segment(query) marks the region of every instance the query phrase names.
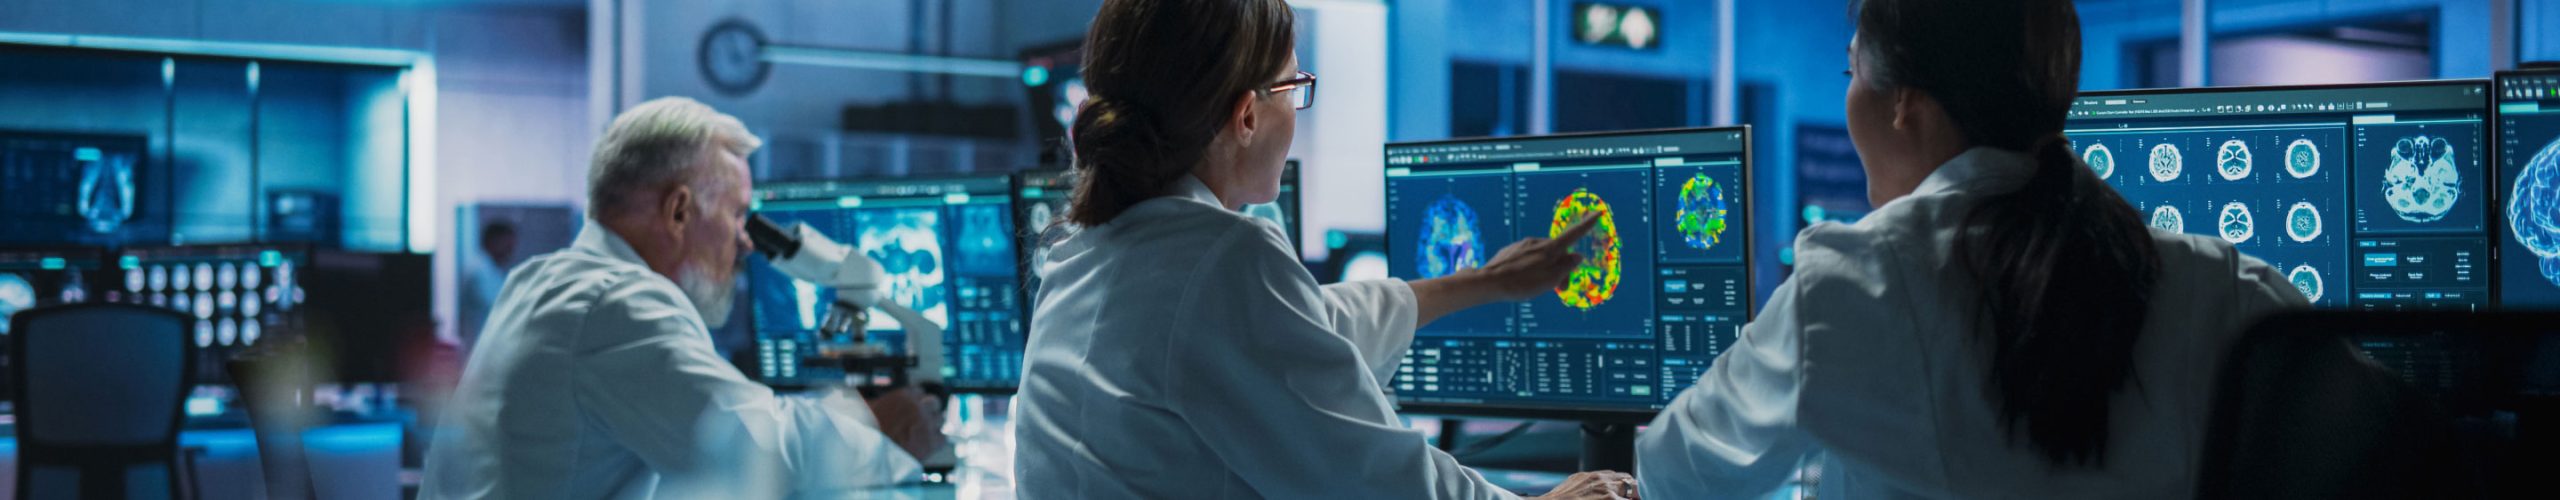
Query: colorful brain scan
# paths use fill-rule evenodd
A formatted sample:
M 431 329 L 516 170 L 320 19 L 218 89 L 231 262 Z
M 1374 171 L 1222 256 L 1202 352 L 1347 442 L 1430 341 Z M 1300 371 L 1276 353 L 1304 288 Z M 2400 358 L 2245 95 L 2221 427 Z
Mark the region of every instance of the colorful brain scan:
M 2093 144 L 2082 152 L 2083 160 L 2095 173 L 2102 180 L 2110 178 L 2115 168 L 2112 152 L 2103 144 Z
M 1728 218 L 1730 207 L 1724 188 L 1704 173 L 1699 173 L 1686 180 L 1682 185 L 1678 194 L 1676 218 L 1676 230 L 1681 234 L 1686 245 L 1695 249 L 1709 249 L 1722 242 L 1723 236 L 1729 225 Z
M 1597 221 L 1587 236 L 1573 245 L 1573 252 L 1582 257 L 1581 263 L 1555 291 L 1565 306 L 1586 311 L 1606 303 L 1612 298 L 1621 279 L 1620 241 L 1612 210 L 1607 202 L 1587 189 L 1577 189 L 1556 203 L 1550 225 L 1549 238 L 1557 237 L 1587 216 L 1597 216 Z
M 2307 178 L 2317 173 L 2320 168 L 2320 154 L 2315 144 L 2309 138 L 2301 138 L 2293 141 L 2287 146 L 2285 170 L 2292 177 L 2298 179 Z
M 1421 224 L 1416 273 L 1425 279 L 1447 276 L 1461 270 L 1481 267 L 1488 256 L 1485 251 L 1477 212 L 1463 201 L 1450 194 L 1445 194 L 1428 208 Z
M 2167 182 L 2178 178 L 2182 172 L 2182 154 L 2174 144 L 2163 143 L 2151 147 L 2148 163 L 2149 172 L 2156 181 Z
M 2541 260 L 2540 270 L 2544 277 L 2556 286 L 2560 286 L 2560 140 L 2556 140 L 2540 150 L 2519 173 L 2506 209 L 2507 220 L 2516 241 Z
M 2323 280 L 2316 269 L 2306 264 L 2297 266 L 2287 273 L 2287 278 L 2308 300 L 2316 302 L 2323 296 L 2325 287 Z
M 2461 195 L 2460 174 L 2454 163 L 2454 147 L 2449 139 L 2422 135 L 2400 139 L 2392 148 L 2390 165 L 2384 172 L 2384 199 L 2400 218 L 2410 222 L 2425 223 L 2442 219 L 2452 208 Z
M 2217 171 L 2224 180 L 2237 181 L 2247 178 L 2253 170 L 2253 156 L 2245 141 L 2235 139 L 2224 142 L 2217 150 Z
M 2218 233 L 2220 237 L 2231 243 L 2236 244 L 2242 243 L 2252 238 L 2254 234 L 2254 222 L 2252 214 L 2246 205 L 2238 202 L 2233 202 L 2224 206 L 2220 212 L 2218 222 Z
M 2297 202 L 2288 209 L 2286 227 L 2287 237 L 2296 242 L 2308 242 L 2318 237 L 2322 232 L 2322 222 L 2315 206 L 2308 202 Z

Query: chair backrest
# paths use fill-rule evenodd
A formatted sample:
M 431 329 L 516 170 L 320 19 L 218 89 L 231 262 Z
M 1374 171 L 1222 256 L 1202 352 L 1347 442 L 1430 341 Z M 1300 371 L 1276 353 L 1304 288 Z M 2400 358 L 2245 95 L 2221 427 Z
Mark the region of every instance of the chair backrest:
M 2517 486 L 2513 451 L 2551 440 L 2531 431 L 2552 424 L 2551 403 L 2560 383 L 2533 384 L 2533 372 L 2560 372 L 2560 315 L 2543 313 L 2305 312 L 2270 318 L 2240 338 L 2223 364 L 2198 478 L 2197 498 L 2472 498 L 2491 496 Z
M 166 497 L 176 495 L 176 442 L 185 398 L 191 384 L 196 347 L 189 337 L 190 317 L 164 309 L 139 305 L 98 303 L 66 305 L 23 311 L 12 318 L 11 346 L 17 358 L 11 369 L 19 398 L 15 407 L 18 440 L 20 444 L 18 498 Z

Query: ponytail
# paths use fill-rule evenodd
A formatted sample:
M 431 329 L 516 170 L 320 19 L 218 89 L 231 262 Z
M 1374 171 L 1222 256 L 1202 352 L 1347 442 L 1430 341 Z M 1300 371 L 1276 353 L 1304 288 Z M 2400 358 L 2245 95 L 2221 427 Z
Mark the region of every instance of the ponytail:
M 1160 128 L 1155 117 L 1141 108 L 1097 95 L 1081 105 L 1069 139 L 1078 176 L 1064 221 L 1086 227 L 1098 226 L 1113 219 L 1132 206 L 1157 196 L 1201 159 L 1209 141 L 1204 137 L 1168 137 Z

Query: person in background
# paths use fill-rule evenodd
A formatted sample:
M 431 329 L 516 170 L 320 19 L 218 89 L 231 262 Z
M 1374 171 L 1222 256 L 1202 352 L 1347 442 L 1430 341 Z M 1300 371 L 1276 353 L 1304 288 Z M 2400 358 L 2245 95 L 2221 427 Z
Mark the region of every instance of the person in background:
M 479 347 L 471 353 L 427 458 L 421 498 L 775 498 L 796 493 L 825 494 L 919 479 L 918 456 L 940 445 L 937 429 L 939 407 L 913 388 L 888 393 L 867 405 L 849 389 L 832 389 L 814 397 L 783 397 L 748 379 L 715 352 L 704 321 L 728 319 L 743 254 L 751 249 L 744 232 L 751 184 L 745 159 L 761 142 L 735 119 L 687 98 L 662 98 L 637 105 L 616 118 L 597 145 L 589 177 L 591 219 L 569 249 L 531 259 L 514 272 L 499 295 Z
M 476 343 L 489 312 L 494 306 L 513 259 L 518 241 L 515 226 L 504 220 L 491 220 L 482 227 L 479 233 L 479 252 L 465 251 L 462 266 L 465 274 L 460 303 L 459 343 L 462 352 L 467 353 Z
M 1071 141 L 1080 178 L 1065 218 L 1081 230 L 1054 245 L 1044 262 L 1015 419 L 1017 484 L 1022 498 L 1275 498 L 1442 499 L 1513 497 L 1400 423 L 1383 384 L 1409 347 L 1417 326 L 1459 309 L 1547 293 L 1579 262 L 1568 246 L 1591 229 L 1587 220 L 1555 240 L 1532 239 L 1511 245 L 1480 269 L 1424 281 L 1377 280 L 1320 286 L 1295 257 L 1280 226 L 1236 212 L 1237 207 L 1274 199 L 1300 109 L 1311 106 L 1316 78 L 1297 69 L 1292 9 L 1281 0 L 1107 0 L 1088 33 L 1083 75 L 1092 92 L 1073 124 Z M 1632 479 L 1620 472 L 1574 474 L 1548 495 L 1557 499 L 1634 496 Z
M 2214 239 L 2148 229 L 2126 201 L 2076 159 L 2061 131 L 2080 76 L 2079 20 L 2069 0 L 1866 0 L 1856 6 L 1857 35 L 1850 45 L 1846 116 L 1876 210 L 1854 224 L 1819 223 L 1795 240 L 1796 271 L 1700 380 L 1676 398 L 1638 437 L 1638 473 L 1650 498 L 1756 498 L 1781 485 L 1810 451 L 1826 450 L 1818 498 L 2172 498 L 2192 495 L 2216 369 L 2226 348 L 2253 320 L 2308 302 L 2271 267 Z

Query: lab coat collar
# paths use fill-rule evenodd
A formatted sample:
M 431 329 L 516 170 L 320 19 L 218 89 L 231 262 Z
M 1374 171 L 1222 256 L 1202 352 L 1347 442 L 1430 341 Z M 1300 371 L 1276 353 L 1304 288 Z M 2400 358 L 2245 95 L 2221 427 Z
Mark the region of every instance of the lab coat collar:
M 1910 195 L 1914 197 L 1928 195 L 1951 190 L 1988 180 L 2011 180 L 2023 177 L 2032 171 L 2034 159 L 2028 154 L 2004 149 L 1989 147 L 1974 147 L 1948 161 L 1923 180 Z
M 586 253 L 609 258 L 645 267 L 649 266 L 625 240 L 596 221 L 590 219 L 585 222 L 573 246 Z
M 1171 187 L 1168 194 L 1175 197 L 1188 199 L 1219 207 L 1226 206 L 1208 186 L 1194 175 L 1182 175 Z

